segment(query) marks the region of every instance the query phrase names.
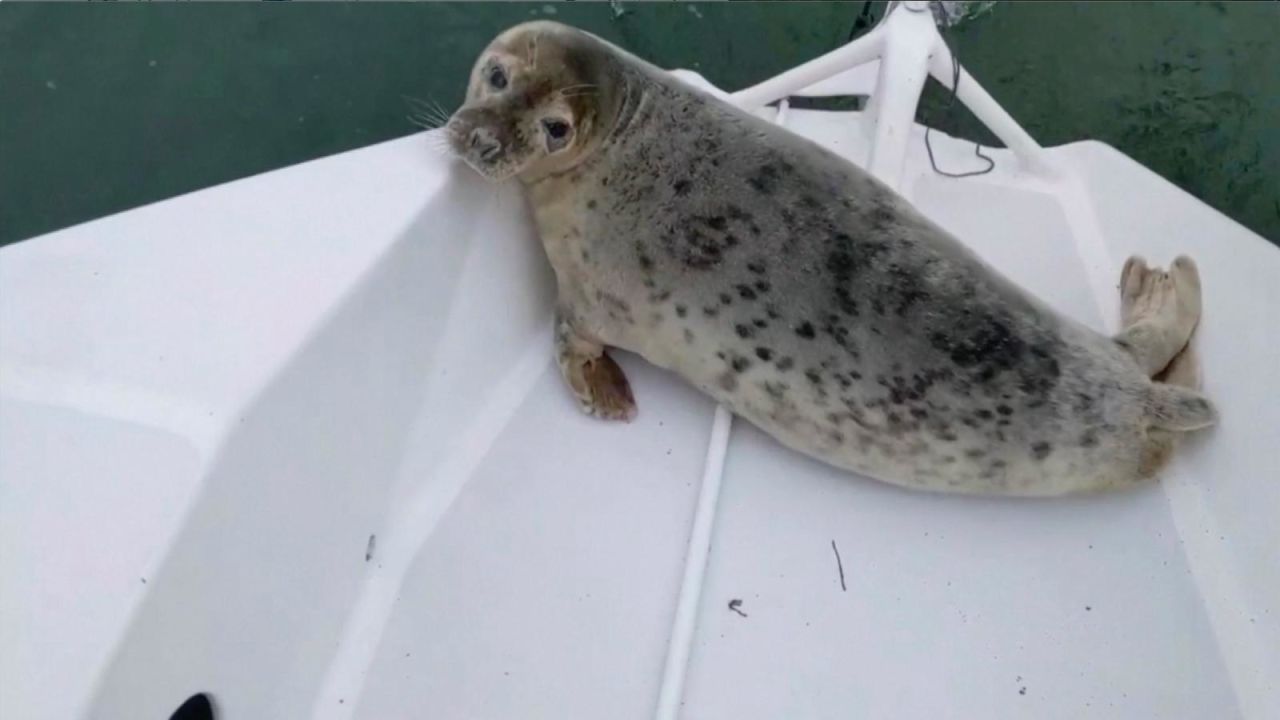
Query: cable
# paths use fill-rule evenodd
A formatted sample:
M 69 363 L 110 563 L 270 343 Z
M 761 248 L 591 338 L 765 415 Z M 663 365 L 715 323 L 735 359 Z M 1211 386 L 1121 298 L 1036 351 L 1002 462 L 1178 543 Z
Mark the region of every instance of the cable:
M 865 0 L 862 8 L 859 14 L 855 19 L 851 29 L 848 34 L 845 43 L 846 44 L 853 41 L 856 36 L 862 31 L 872 26 L 871 17 L 871 9 L 873 0 Z
M 962 178 L 982 175 L 992 172 L 995 167 L 994 159 L 981 153 L 981 144 L 975 140 L 974 147 L 974 155 L 986 161 L 987 167 L 979 170 L 957 173 L 948 172 L 940 169 L 936 162 L 930 141 L 931 125 L 926 121 L 924 139 L 928 156 L 933 170 L 940 175 L 953 178 Z M 959 81 L 961 76 L 961 67 L 955 52 L 940 31 L 939 36 L 949 52 L 952 63 L 952 84 L 946 110 L 947 120 L 954 120 L 954 109 L 957 98 Z
M 961 178 L 982 175 L 992 172 L 995 166 L 994 159 L 982 153 L 981 142 L 974 142 L 974 155 L 988 163 L 984 169 L 957 173 L 942 170 L 937 165 L 930 141 L 931 126 L 925 122 L 925 145 L 932 169 L 939 175 L 954 178 Z M 883 14 L 875 23 L 871 21 L 873 0 L 865 0 L 861 9 L 856 17 L 848 34 L 845 43 L 851 42 L 863 31 L 883 23 L 901 3 L 891 1 L 887 3 Z M 953 69 L 953 80 L 946 109 L 947 120 L 953 120 L 961 69 L 955 52 L 939 29 L 939 36 L 947 47 L 951 57 Z M 924 8 L 916 8 L 908 4 L 904 6 L 908 11 L 917 13 L 932 12 L 931 6 Z

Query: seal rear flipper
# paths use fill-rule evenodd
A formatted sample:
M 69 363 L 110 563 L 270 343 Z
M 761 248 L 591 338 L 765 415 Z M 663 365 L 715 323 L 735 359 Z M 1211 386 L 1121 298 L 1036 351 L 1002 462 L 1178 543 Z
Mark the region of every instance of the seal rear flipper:
M 1148 375 L 1154 377 L 1165 371 L 1174 359 L 1188 344 L 1201 316 L 1201 284 L 1196 264 L 1188 256 L 1178 256 L 1166 272 L 1158 268 L 1149 268 L 1141 258 L 1134 256 L 1126 262 L 1121 275 L 1121 309 L 1123 329 L 1113 340 L 1136 360 Z
M 1199 392 L 1184 387 L 1157 382 L 1151 384 L 1147 404 L 1147 417 L 1152 427 L 1172 431 L 1184 432 L 1204 428 L 1217 422 L 1217 414 L 1211 402 Z

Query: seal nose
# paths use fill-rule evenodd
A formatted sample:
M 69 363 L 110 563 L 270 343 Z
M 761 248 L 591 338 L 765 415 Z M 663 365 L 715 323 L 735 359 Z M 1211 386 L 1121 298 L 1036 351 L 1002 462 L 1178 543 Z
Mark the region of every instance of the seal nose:
M 469 137 L 468 143 L 470 148 L 477 152 L 480 157 L 485 160 L 492 160 L 501 150 L 501 145 L 491 132 L 487 129 L 482 127 L 473 129 Z

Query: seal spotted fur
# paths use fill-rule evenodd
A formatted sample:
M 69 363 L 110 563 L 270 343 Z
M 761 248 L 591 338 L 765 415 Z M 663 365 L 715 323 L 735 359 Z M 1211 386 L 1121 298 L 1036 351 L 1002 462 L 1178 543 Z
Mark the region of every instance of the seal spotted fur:
M 1195 363 L 1188 342 L 1201 313 L 1199 279 L 1193 262 L 1180 257 L 1166 273 L 1133 259 L 1122 276 L 1123 332 L 1111 339 L 1057 314 L 1008 280 L 865 171 L 810 142 L 702 92 L 594 36 L 552 22 L 520 25 L 500 35 L 477 60 L 465 102 L 446 126 L 451 146 L 472 168 L 492 179 L 519 178 L 558 281 L 556 346 L 560 370 L 584 410 L 605 419 L 630 419 L 636 408 L 627 379 L 605 348 L 624 348 L 675 372 L 785 444 L 834 465 L 905 487 L 955 492 L 1044 496 L 1130 485 L 1157 472 L 1179 434 L 1213 423 L 1214 409 L 1195 389 Z

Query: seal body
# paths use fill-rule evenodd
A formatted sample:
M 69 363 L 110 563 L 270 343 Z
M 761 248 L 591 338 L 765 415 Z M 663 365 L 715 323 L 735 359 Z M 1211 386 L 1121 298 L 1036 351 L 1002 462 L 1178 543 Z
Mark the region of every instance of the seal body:
M 576 33 L 570 49 L 592 67 L 591 84 L 608 87 L 613 104 L 593 150 L 566 168 L 520 176 L 559 286 L 559 311 L 567 334 L 627 350 L 679 375 L 789 447 L 852 471 L 911 488 L 975 493 L 1050 495 L 1124 485 L 1150 474 L 1153 406 L 1194 402 L 1199 396 L 1162 396 L 1126 347 L 1054 312 L 1005 278 L 868 173 L 817 145 L 702 92 L 594 37 Z

